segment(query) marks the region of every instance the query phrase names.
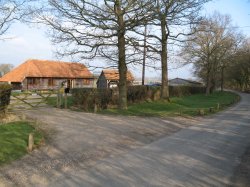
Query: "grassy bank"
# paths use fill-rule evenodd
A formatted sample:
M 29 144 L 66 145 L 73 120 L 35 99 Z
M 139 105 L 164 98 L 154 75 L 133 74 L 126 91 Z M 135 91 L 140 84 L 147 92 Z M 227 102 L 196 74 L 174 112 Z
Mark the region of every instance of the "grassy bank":
M 32 126 L 32 124 L 28 122 L 12 122 L 14 123 L 3 124 L 5 125 L 0 125 L 0 165 L 12 161 L 21 157 L 27 153 L 28 139 L 29 132 L 34 134 L 34 141 L 36 146 L 38 146 L 41 142 L 43 138 L 42 134 Z
M 121 111 L 117 109 L 109 109 L 99 112 L 105 114 L 133 115 L 136 116 L 158 116 L 158 117 L 182 115 L 187 116 L 194 116 L 199 115 L 198 110 L 202 110 L 207 114 L 214 113 L 224 109 L 239 100 L 239 95 L 229 92 L 216 92 L 208 96 L 203 94 L 199 94 L 181 97 L 175 97 L 171 98 L 171 102 L 163 101 L 150 102 L 146 102 L 138 104 L 133 104 L 129 106 L 127 111 Z M 221 108 L 217 109 L 218 102 L 220 107 Z

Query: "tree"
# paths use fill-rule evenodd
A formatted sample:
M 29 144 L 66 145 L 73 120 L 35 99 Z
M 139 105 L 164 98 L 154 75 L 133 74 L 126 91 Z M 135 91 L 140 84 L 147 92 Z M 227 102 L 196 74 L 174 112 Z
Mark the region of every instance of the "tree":
M 234 54 L 230 56 L 230 61 L 232 62 L 225 70 L 225 82 L 227 86 L 228 87 L 232 89 L 237 89 L 243 91 L 250 91 L 250 39 L 246 39 L 243 43 Z
M 28 0 L 0 0 L 0 37 L 4 35 L 10 27 L 12 23 L 16 21 L 16 20 L 20 20 L 22 17 L 26 15 L 26 14 L 23 10 L 24 6 L 27 1 Z
M 58 51 L 58 54 L 62 56 L 73 56 L 79 59 L 89 59 L 104 58 L 118 68 L 119 72 L 119 109 L 127 109 L 127 83 L 126 79 L 127 71 L 127 65 L 130 63 L 135 62 L 135 57 L 138 53 L 135 47 L 129 44 L 134 44 L 130 31 L 143 24 L 148 17 L 148 11 L 152 5 L 148 0 L 105 0 L 101 1 L 95 0 L 78 1 L 72 0 L 49 0 L 48 8 L 45 9 L 36 15 L 41 22 L 49 26 L 51 30 L 52 41 L 56 44 L 66 45 L 65 46 L 63 51 Z
M 151 38 L 148 42 L 148 48 L 152 51 L 159 55 L 161 60 L 161 70 L 162 74 L 161 81 L 162 79 L 161 94 L 161 98 L 169 100 L 168 77 L 168 65 L 169 45 L 173 45 L 175 42 L 179 42 L 183 40 L 183 36 L 192 34 L 188 28 L 193 26 L 195 24 L 200 21 L 199 13 L 201 9 L 203 4 L 210 0 L 154 0 L 153 5 L 154 3 L 154 8 L 153 12 L 154 12 L 152 16 L 153 18 L 148 24 L 155 28 L 155 32 L 147 35 L 147 38 Z
M 184 58 L 186 61 L 186 63 L 194 63 L 196 70 L 196 74 L 205 81 L 206 85 L 206 94 L 210 94 L 215 88 L 217 84 L 218 80 L 218 74 L 219 70 L 223 73 L 226 66 L 228 62 L 228 57 L 232 54 L 240 40 L 240 36 L 231 25 L 231 20 L 229 16 L 220 14 L 215 12 L 212 16 L 205 18 L 201 23 L 197 25 L 197 32 L 193 36 L 189 36 L 187 41 L 183 49 Z M 222 83 L 224 75 L 222 77 Z
M 0 64 L 0 77 L 4 75 L 13 69 L 14 66 L 11 64 Z

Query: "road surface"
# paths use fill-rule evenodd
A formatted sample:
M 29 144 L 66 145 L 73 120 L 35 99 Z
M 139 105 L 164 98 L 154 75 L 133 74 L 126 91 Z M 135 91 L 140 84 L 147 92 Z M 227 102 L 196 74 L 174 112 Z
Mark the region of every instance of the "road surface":
M 196 121 L 197 124 L 169 132 L 166 126 L 175 124 L 178 127 L 181 123 L 170 120 L 153 118 L 139 118 L 109 117 L 68 112 L 64 113 L 60 111 L 53 115 L 49 112 L 42 115 L 42 121 L 49 122 L 56 127 L 58 132 L 55 132 L 56 139 L 51 141 L 51 145 L 36 151 L 30 155 L 0 170 L 0 186 L 14 186 L 18 185 L 23 186 L 75 186 L 98 187 L 125 187 L 129 186 L 138 187 L 153 186 L 157 187 L 176 186 L 233 186 L 232 179 L 235 169 L 240 163 L 240 158 L 250 144 L 250 94 L 241 94 L 242 99 L 237 105 L 224 112 Z M 95 151 L 105 147 L 110 149 L 109 156 L 102 156 L 108 153 L 104 151 L 91 153 L 84 155 L 80 155 L 73 151 L 87 149 L 91 147 L 96 147 Z M 68 128 L 67 119 L 71 119 L 76 129 Z M 126 143 L 117 144 L 118 137 L 124 138 L 124 132 L 127 136 L 123 139 Z M 66 159 L 61 155 L 66 153 L 72 153 L 70 159 Z M 39 119 L 39 114 L 34 112 L 32 116 Z M 59 119 L 63 120 L 67 124 L 58 124 Z M 145 133 L 142 136 L 137 136 L 141 130 Z M 96 157 L 94 164 L 92 164 L 91 157 Z M 61 166 L 61 161 L 65 162 L 66 167 Z M 90 161 L 90 164 L 84 164 L 86 159 Z M 46 157 L 51 164 L 46 165 Z M 84 144 L 82 139 L 90 141 Z M 85 131 L 80 130 L 84 125 Z M 79 115 L 76 120 L 74 115 Z M 113 150 L 118 153 L 112 154 Z M 135 130 L 136 125 L 140 127 Z M 131 134 L 132 131 L 138 134 Z M 63 135 L 61 138 L 57 135 Z M 127 139 L 129 137 L 133 139 Z

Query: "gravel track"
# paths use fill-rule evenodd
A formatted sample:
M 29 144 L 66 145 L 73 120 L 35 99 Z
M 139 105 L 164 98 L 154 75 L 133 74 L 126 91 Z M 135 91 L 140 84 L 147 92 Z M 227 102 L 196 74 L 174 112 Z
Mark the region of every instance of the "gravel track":
M 142 117 L 122 117 L 108 116 L 57 109 L 48 107 L 49 108 L 39 108 L 35 110 L 28 110 L 22 113 L 29 118 L 38 121 L 37 125 L 47 134 L 47 138 L 46 145 L 38 149 L 18 160 L 13 162 L 9 165 L 0 168 L 0 186 L 46 186 L 64 176 L 68 174 L 73 174 L 83 169 L 87 170 L 95 165 L 100 161 L 106 158 L 113 158 L 148 144 L 168 135 L 170 135 L 197 122 L 198 119 L 189 120 L 181 118 L 172 118 L 166 119 Z

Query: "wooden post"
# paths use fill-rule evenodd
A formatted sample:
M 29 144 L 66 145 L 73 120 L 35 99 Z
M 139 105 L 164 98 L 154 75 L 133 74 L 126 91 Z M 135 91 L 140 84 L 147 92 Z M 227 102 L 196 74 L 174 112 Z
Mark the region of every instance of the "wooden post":
M 64 106 L 66 110 L 68 106 L 67 103 L 67 93 L 65 93 L 64 100 Z
M 209 113 L 210 111 L 212 114 L 213 110 L 213 107 L 210 107 L 209 109 Z
M 204 109 L 199 109 L 198 112 L 198 114 L 202 116 L 206 114 L 205 113 Z
M 34 138 L 32 133 L 29 134 L 28 145 L 28 150 L 31 151 L 32 151 L 34 144 Z
M 59 94 L 60 91 L 58 89 L 57 96 L 57 108 L 61 107 L 60 106 L 59 101 L 59 96 L 60 92 Z
M 97 113 L 98 108 L 96 102 L 94 105 L 94 113 Z
M 221 109 L 220 108 L 220 103 L 217 103 L 217 110 Z

